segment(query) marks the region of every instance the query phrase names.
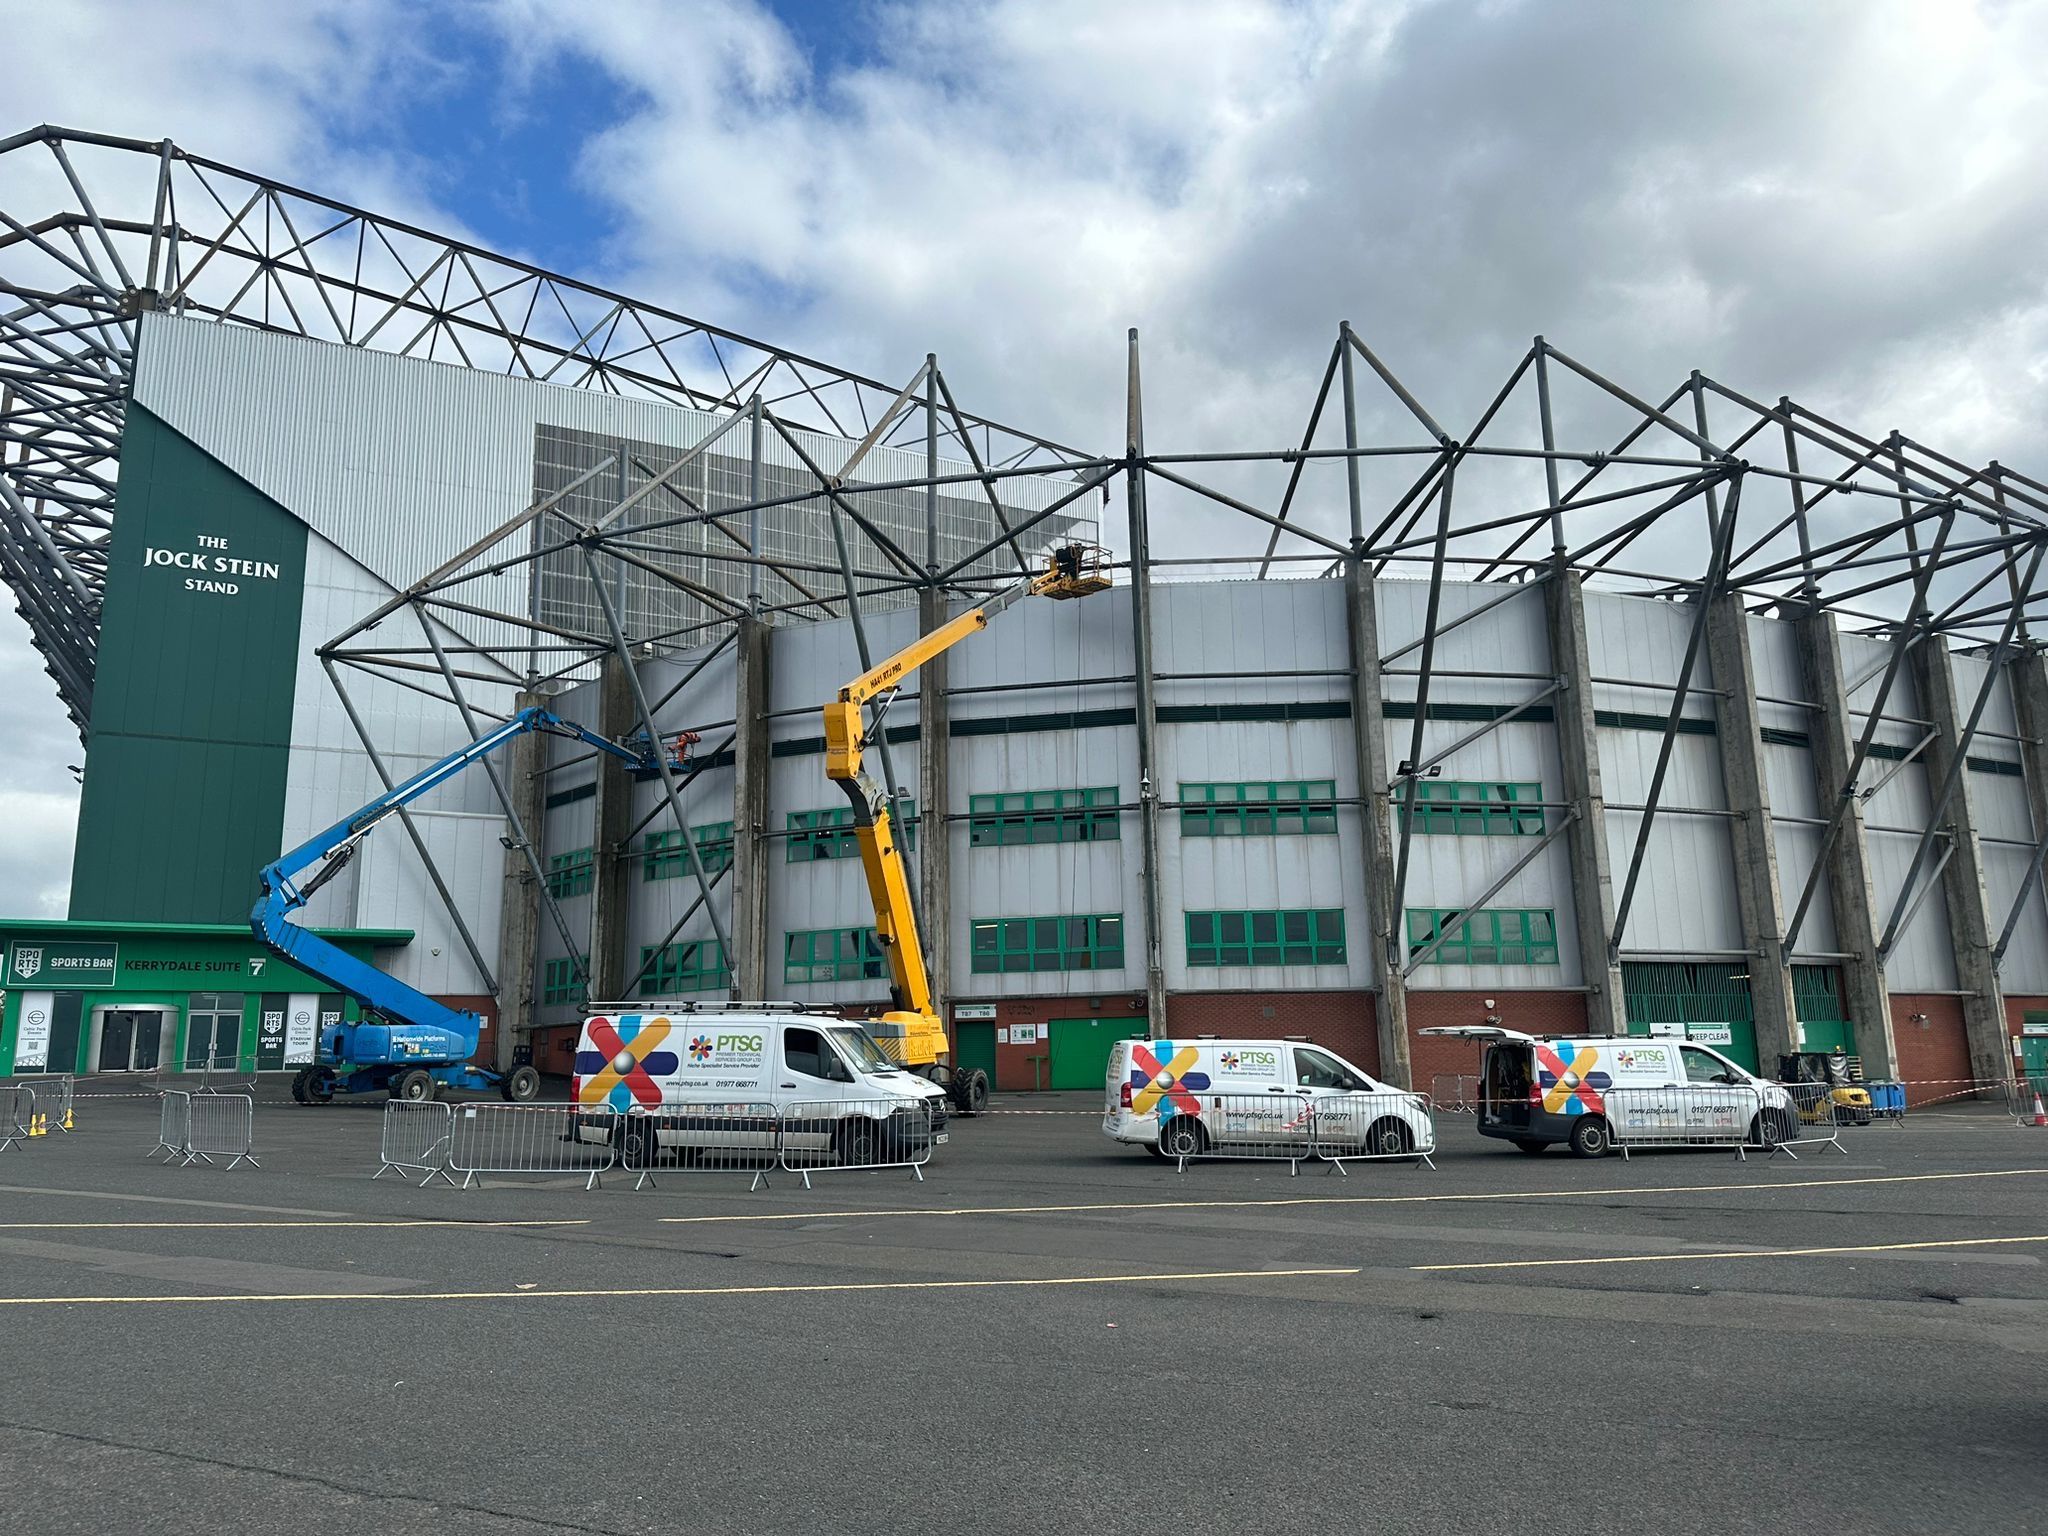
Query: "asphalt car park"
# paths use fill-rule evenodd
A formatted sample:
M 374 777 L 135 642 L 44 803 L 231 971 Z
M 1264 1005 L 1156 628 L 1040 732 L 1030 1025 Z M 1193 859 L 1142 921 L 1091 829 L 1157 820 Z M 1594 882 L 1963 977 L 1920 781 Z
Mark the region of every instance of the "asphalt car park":
M 667 1170 L 637 1193 L 630 1175 L 488 1179 L 470 1191 L 377 1180 L 378 1104 L 257 1105 L 258 1169 L 167 1168 L 144 1160 L 157 1117 L 149 1098 L 81 1098 L 76 1132 L 39 1138 L 0 1159 L 0 1528 L 42 1532 L 406 1532 L 1241 1529 L 1333 1523 L 1379 1531 L 2043 1530 L 2048 1520 L 2048 1134 L 1971 1105 L 1846 1132 L 1842 1148 L 1743 1161 L 1726 1151 L 1674 1151 L 1595 1161 L 1519 1154 L 1442 1113 L 1436 1166 L 1198 1162 L 1184 1170 L 1103 1138 L 1092 1096 L 1000 1097 L 989 1116 L 956 1123 L 919 1182 L 901 1170 L 828 1172 L 813 1182 Z

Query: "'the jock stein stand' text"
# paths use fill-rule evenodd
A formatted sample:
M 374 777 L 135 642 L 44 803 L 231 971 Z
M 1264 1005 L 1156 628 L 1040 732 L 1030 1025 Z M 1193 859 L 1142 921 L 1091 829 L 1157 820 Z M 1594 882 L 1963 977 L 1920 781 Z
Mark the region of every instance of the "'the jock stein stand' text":
M 163 566 L 199 573 L 185 578 L 183 585 L 186 591 L 233 595 L 242 591 L 239 583 L 229 577 L 274 581 L 281 578 L 281 567 L 277 562 L 247 559 L 227 554 L 228 541 L 224 536 L 195 535 L 197 549 L 179 550 L 151 546 L 144 550 L 144 567 Z

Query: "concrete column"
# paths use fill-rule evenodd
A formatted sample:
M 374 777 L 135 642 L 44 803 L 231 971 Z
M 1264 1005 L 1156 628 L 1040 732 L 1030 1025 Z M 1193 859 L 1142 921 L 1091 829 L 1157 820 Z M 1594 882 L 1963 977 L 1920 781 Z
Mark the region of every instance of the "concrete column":
M 946 1001 L 951 989 L 952 921 L 950 890 L 951 860 L 949 810 L 950 723 L 947 657 L 943 654 L 925 663 L 919 674 L 919 832 L 917 849 L 921 896 L 922 939 L 935 1012 L 943 1019 L 948 1018 Z M 949 620 L 944 592 L 927 588 L 919 593 L 921 633 L 929 633 Z
M 501 1073 L 511 1068 L 515 1049 L 531 1032 L 536 999 L 540 894 L 524 851 L 508 846 L 503 855 L 503 885 L 497 967 L 499 986 L 493 1064 Z M 529 731 L 515 738 L 506 754 L 505 778 L 514 806 L 531 837 L 544 840 L 545 736 Z M 514 700 L 515 711 L 542 705 L 547 701 L 537 693 L 520 692 Z
M 1738 912 L 1744 948 L 1750 952 L 1749 971 L 1759 1062 L 1766 1074 L 1775 1070 L 1778 1056 L 1796 1049 L 1798 1036 L 1790 969 L 1783 945 L 1784 920 L 1765 762 L 1759 728 L 1756 681 L 1745 613 L 1738 595 L 1714 598 L 1706 616 L 1706 647 L 1714 685 L 1716 734 L 1725 793 L 1732 816 L 1729 821 Z
M 1836 622 L 1832 613 L 1813 607 L 1795 621 L 1807 698 L 1814 705 L 1809 724 L 1810 749 L 1822 816 L 1831 816 L 1840 801 L 1847 801 L 1843 821 L 1828 852 L 1824 874 L 1835 925 L 1836 948 L 1852 957 L 1840 963 L 1845 1011 L 1854 1026 L 1857 1048 L 1869 1077 L 1879 1081 L 1897 1076 L 1897 1050 L 1886 979 L 1877 952 L 1884 917 L 1877 912 L 1862 801 L 1853 785 L 1845 791 L 1857 733 L 1850 711 Z
M 1597 748 L 1596 723 L 1583 598 L 1578 575 L 1559 562 L 1542 585 L 1553 667 L 1560 685 L 1554 704 L 1555 731 L 1561 764 L 1563 794 L 1578 813 L 1566 836 L 1582 980 L 1586 986 L 1587 1027 L 1590 1033 L 1620 1035 L 1628 1033 L 1621 970 L 1608 942 L 1614 926 L 1615 906 L 1605 824 L 1605 804 Z
M 1346 590 L 1354 746 L 1360 799 L 1361 858 L 1366 877 L 1366 912 L 1374 974 L 1374 998 L 1381 1078 L 1398 1087 L 1412 1087 L 1412 1066 L 1407 1015 L 1406 984 L 1402 966 L 1406 951 L 1403 916 L 1394 909 L 1394 858 L 1376 606 L 1373 584 L 1364 560 L 1355 557 L 1346 563 Z
M 2003 1082 L 2010 1076 L 2009 1034 L 2002 989 L 1991 954 L 1999 931 L 1990 919 L 1969 774 L 1965 768 L 1936 827 L 1949 838 L 1954 849 L 1943 870 L 1944 895 L 1953 950 L 1973 1076 L 1980 1081 Z M 1930 794 L 1938 793 L 1956 760 L 1967 710 L 1959 701 L 1947 649 L 1937 636 L 1916 643 L 1910 657 L 1922 711 L 1934 729 L 1925 757 Z
M 736 648 L 733 893 L 731 932 L 735 952 L 730 958 L 734 996 L 751 1001 L 766 1000 L 781 982 L 780 968 L 771 964 L 776 948 L 768 931 L 769 830 L 772 817 L 770 802 L 771 745 L 768 721 L 772 630 L 758 618 L 744 617 L 737 621 Z
M 1127 375 L 1127 462 L 1125 480 L 1131 566 L 1130 579 L 1134 672 L 1136 680 L 1136 742 L 1139 773 L 1140 877 L 1143 914 L 1148 1027 L 1155 1039 L 1167 1035 L 1160 876 L 1159 801 L 1162 793 L 1156 749 L 1158 731 L 1151 603 L 1149 536 L 1146 491 L 1138 335 L 1134 328 L 1128 334 Z
M 634 782 L 621 762 L 609 754 L 598 754 L 594 814 L 592 912 L 590 939 L 591 996 L 593 1001 L 623 1001 L 628 982 L 637 967 L 626 960 L 630 886 L 627 876 L 637 873 L 640 865 L 621 856 L 631 852 L 623 847 L 635 820 L 632 803 Z M 641 724 L 624 664 L 615 653 L 601 659 L 598 732 L 618 741 L 631 735 Z

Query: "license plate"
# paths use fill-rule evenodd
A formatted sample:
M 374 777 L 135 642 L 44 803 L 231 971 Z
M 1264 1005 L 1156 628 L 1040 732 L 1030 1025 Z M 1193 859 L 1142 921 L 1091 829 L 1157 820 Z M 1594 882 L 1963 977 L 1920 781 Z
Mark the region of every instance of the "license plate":
M 932 1138 L 934 1143 L 941 1144 L 946 1143 L 950 1141 L 950 1133 L 946 1132 L 938 1132 Z

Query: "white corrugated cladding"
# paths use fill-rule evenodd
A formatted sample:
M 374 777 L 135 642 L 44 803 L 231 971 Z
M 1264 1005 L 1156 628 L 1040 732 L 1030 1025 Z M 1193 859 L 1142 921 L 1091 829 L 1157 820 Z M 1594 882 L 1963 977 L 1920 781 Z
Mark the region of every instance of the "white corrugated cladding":
M 1899 757 L 1919 745 L 1929 728 L 1910 665 L 1899 669 L 1873 742 L 1890 754 L 1870 757 L 1861 779 L 1864 791 L 1883 780 L 1883 786 L 1863 802 L 1871 859 L 1874 908 L 1880 936 L 1893 910 L 1928 816 L 1932 798 L 1925 751 L 1902 766 Z M 1893 991 L 1952 991 L 1958 986 L 1943 892 L 1931 891 L 1898 937 L 1884 968 Z M 1874 703 L 1891 648 L 1890 641 L 1845 633 L 1840 641 L 1846 678 L 1852 683 L 1862 680 L 1849 694 L 1853 733 L 1860 737 Z M 1924 870 L 1931 870 L 1941 851 L 1939 840 L 1929 848 Z
M 1086 685 L 1079 680 L 1128 676 L 1133 671 L 1130 593 L 1122 588 L 1077 601 L 1026 600 L 997 617 L 986 632 L 950 654 L 949 686 L 956 691 L 1007 683 L 1059 681 L 1063 686 L 956 694 L 949 702 L 956 730 L 981 722 L 1010 727 L 994 734 L 956 734 L 950 742 L 950 813 L 964 818 L 975 795 L 1113 786 L 1117 805 L 1139 801 L 1135 725 L 1071 726 L 1089 711 L 1133 711 L 1134 684 Z M 1121 992 L 1143 989 L 1145 950 L 1137 812 L 1119 813 L 1116 841 L 974 847 L 967 820 L 949 823 L 954 900 L 950 918 L 956 996 L 997 997 L 1047 992 Z M 996 918 L 1113 915 L 1123 918 L 1124 965 L 1050 975 L 974 973 L 971 924 Z
M 1976 740 L 1972 743 L 1967 781 L 1980 845 L 1992 942 L 1997 943 L 2029 868 L 2036 834 L 2021 762 L 2009 672 L 2002 668 L 1993 679 Z M 2001 980 L 2008 993 L 2048 991 L 2048 923 L 2037 891 L 2031 894 L 2001 968 Z M 1965 721 L 1991 670 L 1983 655 L 1951 654 L 1958 698 Z
M 1181 800 L 1183 784 L 1333 779 L 1338 799 L 1358 797 L 1356 758 L 1351 720 L 1344 588 L 1331 580 L 1157 586 L 1154 619 L 1158 707 L 1162 716 L 1156 760 L 1162 802 Z M 1183 814 L 1166 808 L 1161 814 L 1162 943 L 1168 987 L 1237 990 L 1324 990 L 1370 986 L 1373 973 L 1358 812 L 1354 807 L 1338 814 L 1336 833 L 1245 837 L 1179 835 Z M 1345 912 L 1345 964 L 1221 967 L 1189 965 L 1185 912 L 1305 910 L 1339 909 Z M 1175 708 L 1250 702 L 1335 705 L 1342 716 L 1281 721 L 1172 720 Z M 1173 677 L 1177 674 L 1244 673 L 1245 677 Z M 1143 918 L 1134 892 L 1133 918 Z
M 626 867 L 628 934 L 624 965 L 629 976 L 641 966 L 643 948 L 664 944 L 715 943 L 717 930 L 710 913 L 700 904 L 672 939 L 669 932 L 699 900 L 700 890 L 686 857 L 673 876 L 648 879 L 647 838 L 674 829 L 664 782 L 657 776 L 634 785 L 632 831 L 624 851 L 632 857 Z M 658 715 L 669 729 L 695 730 L 702 738 L 690 750 L 699 765 L 729 752 L 737 674 L 734 649 L 729 645 L 705 662 L 703 652 L 645 662 L 638 669 L 651 704 L 669 694 L 699 661 L 705 665 Z M 679 777 L 685 819 L 691 829 L 730 821 L 734 813 L 734 770 L 724 767 L 700 767 Z M 733 877 L 729 870 L 713 889 L 712 900 L 719 919 L 731 932 Z M 707 868 L 707 878 L 718 878 L 718 870 Z
M 1439 718 L 1438 712 L 1468 705 L 1504 710 L 1534 699 L 1553 677 L 1542 592 L 1533 586 L 1449 630 L 1446 626 L 1502 598 L 1508 590 L 1497 584 L 1445 583 L 1439 597 L 1439 637 L 1433 652 L 1430 713 L 1422 734 L 1424 761 L 1485 727 L 1484 719 Z M 1491 909 L 1547 910 L 1552 913 L 1559 948 L 1556 965 L 1501 966 L 1425 963 L 1407 977 L 1414 990 L 1575 986 L 1581 982 L 1567 843 L 1560 837 L 1484 904 Z M 1462 908 L 1469 905 L 1527 852 L 1527 840 L 1517 836 L 1426 835 L 1412 835 L 1405 910 Z M 1422 581 L 1380 581 L 1376 589 L 1385 698 L 1391 707 L 1386 723 L 1386 770 L 1392 775 L 1411 754 L 1428 586 Z M 1544 802 L 1562 802 L 1564 795 L 1550 699 L 1525 716 L 1493 728 L 1442 762 L 1440 780 L 1540 783 Z M 1555 828 L 1560 812 L 1547 811 L 1545 829 Z
M 1823 815 L 1809 736 L 1818 727 L 1811 709 L 1799 707 L 1807 698 L 1797 629 L 1787 622 L 1752 615 L 1746 622 L 1757 688 L 1759 725 L 1767 736 L 1762 744 L 1784 920 L 1789 922 L 1813 868 L 1823 829 L 1817 822 Z M 1798 955 L 1831 954 L 1839 950 L 1829 887 L 1824 876 L 1818 882 L 1798 937 Z M 1799 737 L 1809 745 L 1769 740 L 1771 731 Z
M 1734 892 L 1732 843 L 1723 816 L 1672 814 L 1727 809 L 1709 693 L 1715 682 L 1702 644 L 1682 718 L 1706 723 L 1707 732 L 1677 734 L 1621 945 L 1623 953 L 1720 958 L 1744 949 Z M 1647 804 L 1672 695 L 1671 687 L 1594 684 L 1595 710 L 1642 723 L 1597 728 L 1615 896 L 1618 903 L 1642 825 L 1642 812 L 1622 808 Z M 1688 605 L 1587 591 L 1585 607 L 1592 674 L 1636 684 L 1677 684 L 1694 612 Z

